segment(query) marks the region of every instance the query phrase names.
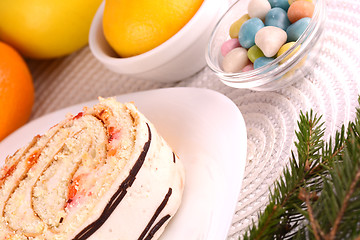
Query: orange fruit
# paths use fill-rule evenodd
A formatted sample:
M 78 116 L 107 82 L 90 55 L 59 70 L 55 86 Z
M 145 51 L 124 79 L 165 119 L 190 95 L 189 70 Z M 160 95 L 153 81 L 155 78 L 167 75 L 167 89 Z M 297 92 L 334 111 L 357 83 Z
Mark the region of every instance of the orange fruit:
M 0 141 L 12 132 L 27 122 L 31 114 L 34 101 L 34 89 L 31 75 L 27 65 L 19 53 L 10 46 L 0 41 Z
M 129 57 L 144 53 L 158 46 L 176 34 L 195 14 L 202 4 L 203 0 L 135 0 L 131 1 L 127 0 L 106 0 L 103 16 L 103 29 L 105 37 L 110 45 L 120 57 Z

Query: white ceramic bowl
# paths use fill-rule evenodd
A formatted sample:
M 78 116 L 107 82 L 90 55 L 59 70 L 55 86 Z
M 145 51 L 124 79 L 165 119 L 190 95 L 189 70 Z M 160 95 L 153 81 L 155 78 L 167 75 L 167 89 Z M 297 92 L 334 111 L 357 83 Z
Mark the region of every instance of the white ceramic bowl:
M 118 57 L 107 42 L 103 33 L 102 21 L 105 2 L 103 2 L 97 11 L 92 23 L 89 35 L 89 46 L 94 56 L 109 69 L 114 72 L 121 74 L 135 76 L 133 77 L 161 82 L 172 82 L 181 80 L 194 74 L 206 66 L 205 54 L 207 43 L 213 29 L 217 22 L 229 6 L 227 0 L 205 0 L 200 8 L 190 21 L 177 33 L 161 45 L 145 53 L 133 57 L 123 58 Z

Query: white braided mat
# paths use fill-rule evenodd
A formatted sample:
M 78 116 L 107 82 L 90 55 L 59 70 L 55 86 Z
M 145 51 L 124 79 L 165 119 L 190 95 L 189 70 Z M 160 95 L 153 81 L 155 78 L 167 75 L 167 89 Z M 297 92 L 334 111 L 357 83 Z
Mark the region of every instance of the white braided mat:
M 327 17 L 323 48 L 319 57 L 319 63 L 315 68 L 314 74 L 290 87 L 275 92 L 256 92 L 248 90 L 234 89 L 223 85 L 207 67 L 194 76 L 177 83 L 154 83 L 115 74 L 104 68 L 92 55 L 87 46 L 81 50 L 65 58 L 47 61 L 28 61 L 34 80 L 36 92 L 36 101 L 33 109 L 32 120 L 47 113 L 72 105 L 95 99 L 99 96 L 105 97 L 144 90 L 171 87 L 188 87 L 209 88 L 220 92 L 227 96 L 236 103 L 243 115 L 246 122 L 248 135 L 248 156 L 242 190 L 239 194 L 238 204 L 233 219 L 233 224 L 229 231 L 228 239 L 237 239 L 256 217 L 258 211 L 264 207 L 268 199 L 268 189 L 281 172 L 289 157 L 290 151 L 294 149 L 295 131 L 300 110 L 305 112 L 311 108 L 316 112 L 323 115 L 323 120 L 327 129 L 326 136 L 330 136 L 343 124 L 354 119 L 360 85 L 360 0 L 327 0 Z

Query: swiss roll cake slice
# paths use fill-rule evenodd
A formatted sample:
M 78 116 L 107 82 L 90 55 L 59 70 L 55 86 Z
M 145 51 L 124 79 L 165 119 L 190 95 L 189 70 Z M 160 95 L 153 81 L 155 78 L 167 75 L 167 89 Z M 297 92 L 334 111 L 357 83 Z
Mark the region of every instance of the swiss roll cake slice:
M 119 103 L 114 98 L 104 99 L 99 98 L 100 102 L 91 108 L 86 108 L 76 116 L 71 115 L 41 136 L 35 136 L 31 142 L 6 159 L 0 171 L 0 240 L 14 239 L 72 239 L 76 240 L 85 239 L 129 240 L 134 239 L 157 239 L 176 212 L 180 205 L 184 186 L 184 171 L 182 163 L 146 117 L 142 115 L 132 103 Z

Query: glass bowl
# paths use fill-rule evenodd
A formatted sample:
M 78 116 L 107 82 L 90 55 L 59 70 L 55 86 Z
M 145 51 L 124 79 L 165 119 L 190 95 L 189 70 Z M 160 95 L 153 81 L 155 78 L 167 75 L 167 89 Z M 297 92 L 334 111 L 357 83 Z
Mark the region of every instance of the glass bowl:
M 290 49 L 270 63 L 262 67 L 246 72 L 230 73 L 223 71 L 221 66 L 223 59 L 221 52 L 221 46 L 226 40 L 230 39 L 229 33 L 230 25 L 242 16 L 247 13 L 247 8 L 250 0 L 240 0 L 233 4 L 218 22 L 213 31 L 207 46 L 206 57 L 207 64 L 212 71 L 218 76 L 223 83 L 231 87 L 237 88 L 248 89 L 259 91 L 273 91 L 288 86 L 293 83 L 302 79 L 307 75 L 312 73 L 312 71 L 323 42 L 321 38 L 324 27 L 326 17 L 325 0 L 313 0 L 315 7 L 311 21 L 304 32 Z M 288 59 L 284 63 L 280 64 L 281 61 L 292 53 L 299 46 L 299 50 Z

